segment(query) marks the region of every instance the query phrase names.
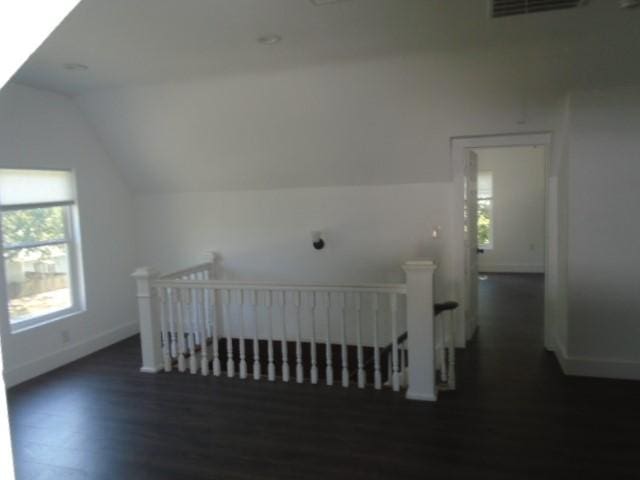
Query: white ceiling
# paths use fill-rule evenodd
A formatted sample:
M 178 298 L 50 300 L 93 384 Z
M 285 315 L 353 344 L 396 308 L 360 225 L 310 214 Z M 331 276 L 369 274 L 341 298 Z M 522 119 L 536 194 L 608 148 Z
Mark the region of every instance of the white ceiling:
M 639 53 L 640 11 L 618 9 L 616 0 L 592 0 L 585 8 L 498 19 L 489 19 L 487 0 L 349 0 L 316 7 L 307 0 L 84 0 L 22 68 L 14 79 L 20 83 L 73 95 L 97 88 L 191 80 L 201 77 L 256 72 L 418 50 L 441 51 L 504 48 L 535 54 L 558 54 L 584 57 L 598 55 L 603 44 Z M 283 41 L 275 45 L 261 45 L 255 41 L 260 35 L 274 33 L 283 37 Z M 85 72 L 70 72 L 61 67 L 66 63 L 83 63 L 91 68 Z
M 560 98 L 569 90 L 640 82 L 640 10 L 620 10 L 617 0 L 591 0 L 586 8 L 490 20 L 486 0 L 347 0 L 319 7 L 306 0 L 85 0 L 20 70 L 15 81 L 72 96 L 134 193 L 146 193 L 263 189 L 450 181 L 449 139 L 456 136 L 512 132 L 553 130 Z M 278 45 L 260 45 L 255 39 L 271 32 L 284 38 Z M 89 65 L 89 71 L 69 72 L 62 67 L 69 62 Z

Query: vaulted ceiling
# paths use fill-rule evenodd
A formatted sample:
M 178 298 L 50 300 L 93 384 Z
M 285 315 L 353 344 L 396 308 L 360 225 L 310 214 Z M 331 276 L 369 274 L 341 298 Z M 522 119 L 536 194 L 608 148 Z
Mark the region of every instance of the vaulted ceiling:
M 450 177 L 448 142 L 451 136 L 553 129 L 552 110 L 562 92 L 576 88 L 640 82 L 640 9 L 620 9 L 616 0 L 591 0 L 585 7 L 491 20 L 486 0 L 340 0 L 319 7 L 307 0 L 84 0 L 13 78 L 16 82 L 73 96 L 134 192 L 169 192 L 447 181 Z M 257 38 L 273 33 L 282 39 L 274 44 L 261 44 Z M 69 64 L 86 64 L 87 70 L 63 68 Z
M 15 78 L 18 82 L 75 95 L 96 88 L 186 80 L 207 76 L 253 72 L 416 50 L 424 51 L 481 50 L 495 49 L 551 55 L 596 57 L 607 51 L 606 45 L 614 46 L 620 54 L 637 43 L 640 26 L 640 12 L 618 9 L 616 0 L 592 0 L 583 8 L 496 19 L 489 18 L 489 0 L 341 0 L 318 7 L 308 0 L 84 0 L 31 58 Z M 282 42 L 275 45 L 261 45 L 255 40 L 266 33 L 282 36 Z M 87 72 L 73 72 L 62 68 L 67 63 L 81 63 L 90 67 Z

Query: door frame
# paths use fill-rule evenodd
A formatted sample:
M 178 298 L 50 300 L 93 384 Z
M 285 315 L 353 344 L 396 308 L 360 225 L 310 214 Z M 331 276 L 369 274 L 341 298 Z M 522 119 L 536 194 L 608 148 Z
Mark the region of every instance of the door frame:
M 544 289 L 545 293 L 544 344 L 547 349 L 552 350 L 551 334 L 552 330 L 552 319 L 549 313 L 548 274 L 552 269 L 550 264 L 549 247 L 552 240 L 550 233 L 550 220 L 556 212 L 551 212 L 550 208 L 557 208 L 556 202 L 550 202 L 550 192 L 549 182 L 551 170 L 552 136 L 551 132 L 533 132 L 523 133 L 452 137 L 450 145 L 453 176 L 454 201 L 453 206 L 452 231 L 454 295 L 461 305 L 457 310 L 456 323 L 456 346 L 460 348 L 465 347 L 468 341 L 474 336 L 477 329 L 477 320 L 465 318 L 466 304 L 466 288 L 464 270 L 465 253 L 464 234 L 464 166 L 470 150 L 477 148 L 539 146 L 543 146 L 545 150 L 545 282 Z

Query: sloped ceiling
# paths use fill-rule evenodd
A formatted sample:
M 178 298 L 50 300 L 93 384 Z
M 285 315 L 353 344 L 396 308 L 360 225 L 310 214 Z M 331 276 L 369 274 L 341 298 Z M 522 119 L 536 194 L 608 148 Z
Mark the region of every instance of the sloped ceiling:
M 132 84 L 190 80 L 213 75 L 239 74 L 418 50 L 436 52 L 514 48 L 519 52 L 531 50 L 543 55 L 556 54 L 597 56 L 605 45 L 625 46 L 638 39 L 638 11 L 618 9 L 616 0 L 592 0 L 583 8 L 498 19 L 489 19 L 489 0 L 348 0 L 317 7 L 307 0 L 83 0 L 18 73 L 16 81 L 73 95 L 97 88 L 128 86 Z M 276 45 L 266 46 L 255 42 L 259 36 L 272 33 L 282 36 L 284 41 Z M 62 66 L 69 62 L 87 64 L 91 70 L 82 73 L 65 71 Z
M 639 53 L 640 12 L 620 10 L 612 0 L 593 0 L 583 9 L 490 20 L 485 0 L 349 0 L 318 7 L 305 0 L 85 0 L 14 77 L 17 82 L 73 96 L 135 192 L 171 192 L 444 181 L 449 179 L 448 138 L 457 135 L 551 128 L 548 111 L 559 94 L 570 87 L 640 82 Z M 260 45 L 255 39 L 273 32 L 284 39 L 275 45 Z M 88 64 L 89 71 L 75 73 L 61 67 L 66 63 Z

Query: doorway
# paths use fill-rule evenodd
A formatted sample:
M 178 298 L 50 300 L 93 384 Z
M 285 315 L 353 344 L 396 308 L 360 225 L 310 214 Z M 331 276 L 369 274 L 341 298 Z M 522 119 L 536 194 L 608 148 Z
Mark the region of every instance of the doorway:
M 540 325 L 540 342 L 550 349 L 551 317 L 547 314 L 547 297 L 549 264 L 553 262 L 549 254 L 553 241 L 550 237 L 550 215 L 555 208 L 549 189 L 549 161 L 551 146 L 551 135 L 546 133 L 457 138 L 452 140 L 452 156 L 455 194 L 454 225 L 454 259 L 456 296 L 462 304 L 457 317 L 458 331 L 457 345 L 462 348 L 475 334 L 478 327 L 480 308 L 486 308 L 486 302 L 478 303 L 479 284 L 489 292 L 497 285 L 504 287 L 509 278 L 519 285 L 531 283 L 533 290 L 537 282 L 544 298 L 539 309 L 544 313 L 544 325 Z
M 516 358 L 515 348 L 521 362 L 537 358 L 536 351 L 541 351 L 543 340 L 545 244 L 545 199 L 546 195 L 545 146 L 510 146 L 473 149 L 476 166 L 476 195 L 471 201 L 476 201 L 476 231 L 478 283 L 477 321 L 479 348 L 495 348 L 511 352 L 511 357 Z

